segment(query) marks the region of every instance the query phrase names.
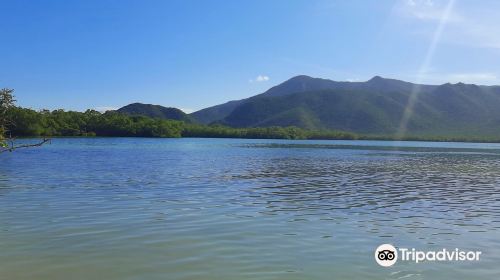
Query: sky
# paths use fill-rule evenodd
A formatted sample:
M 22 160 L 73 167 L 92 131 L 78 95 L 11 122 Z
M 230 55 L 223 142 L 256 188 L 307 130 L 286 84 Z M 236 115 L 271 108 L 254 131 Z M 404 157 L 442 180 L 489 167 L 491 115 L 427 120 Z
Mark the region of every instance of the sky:
M 18 105 L 35 109 L 61 109 L 81 111 L 90 108 L 101 110 L 118 108 L 133 102 L 149 103 L 178 108 L 188 112 L 261 93 L 271 87 L 299 74 L 341 81 L 365 81 L 376 75 L 421 83 L 435 84 L 463 82 L 500 86 L 500 1 L 492 0 L 353 0 L 349 1 L 301 0 L 254 0 L 250 1 L 174 0 L 43 0 L 0 0 L 1 19 L 0 24 L 0 88 L 14 88 Z

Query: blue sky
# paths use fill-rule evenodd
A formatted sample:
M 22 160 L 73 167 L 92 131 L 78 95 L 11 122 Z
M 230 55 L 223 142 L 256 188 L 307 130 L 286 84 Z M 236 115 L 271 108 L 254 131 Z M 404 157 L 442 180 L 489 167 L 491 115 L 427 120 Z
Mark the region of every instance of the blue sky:
M 302 74 L 336 80 L 364 81 L 376 75 L 416 82 L 436 84 L 459 81 L 482 84 L 500 84 L 500 1 L 443 0 L 351 1 L 274 0 L 270 1 L 188 1 L 69 0 L 53 1 L 0 0 L 2 19 L 0 23 L 0 62 L 0 87 L 15 88 L 19 105 L 34 108 L 83 110 L 87 108 L 117 108 L 132 102 L 143 102 L 175 107 L 190 111 L 257 94 L 295 75 Z

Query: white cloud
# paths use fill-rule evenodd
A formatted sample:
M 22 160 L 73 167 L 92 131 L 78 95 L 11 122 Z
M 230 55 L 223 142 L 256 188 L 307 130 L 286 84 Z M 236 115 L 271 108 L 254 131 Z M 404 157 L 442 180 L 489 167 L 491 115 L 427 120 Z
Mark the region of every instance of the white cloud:
M 268 81 L 269 79 L 269 77 L 267 76 L 259 75 L 258 77 L 257 75 L 256 81 L 259 82 Z
M 187 114 L 189 114 L 195 111 L 194 109 L 186 108 L 179 108 L 180 110 Z
M 434 1 L 430 0 L 406 0 L 406 4 L 410 6 L 415 6 L 419 5 L 426 6 L 434 6 Z
M 259 75 L 254 79 L 250 79 L 249 81 L 250 83 L 257 82 L 265 82 L 270 80 L 269 76 L 263 75 Z
M 358 82 L 363 81 L 361 79 L 357 78 L 350 78 L 346 79 L 346 81 L 351 82 Z
M 95 110 L 100 112 L 104 112 L 112 110 L 117 110 L 118 108 L 119 107 L 107 106 L 99 106 L 94 108 Z
M 442 1 L 436 2 L 429 0 L 407 0 L 404 2 L 400 2 L 396 5 L 396 9 L 399 14 L 404 17 L 409 18 L 414 18 L 419 20 L 432 21 L 440 21 L 445 13 L 448 1 Z M 463 20 L 460 15 L 452 11 L 447 14 L 446 22 L 459 22 Z
M 497 75 L 493 73 L 456 73 L 454 74 L 448 74 L 447 76 L 447 80 L 452 83 L 462 82 L 466 83 L 485 84 L 494 84 L 499 82 L 499 80 Z
M 453 0 L 408 0 L 398 2 L 395 7 L 395 11 L 402 17 L 406 19 L 419 21 L 421 23 L 435 24 L 443 19 L 447 5 L 450 1 L 455 2 L 454 9 L 447 14 L 446 21 L 446 29 L 442 36 L 442 40 L 448 43 L 473 47 L 484 48 L 500 49 L 500 35 L 498 28 L 500 21 L 497 11 L 500 6 L 496 5 L 476 5 L 466 2 L 460 2 Z
M 414 82 L 429 84 L 459 83 L 460 82 L 468 84 L 487 85 L 500 85 L 500 75 L 492 72 L 485 72 L 453 73 L 449 73 L 434 71 L 430 71 L 422 74 L 397 75 L 393 75 L 399 79 Z

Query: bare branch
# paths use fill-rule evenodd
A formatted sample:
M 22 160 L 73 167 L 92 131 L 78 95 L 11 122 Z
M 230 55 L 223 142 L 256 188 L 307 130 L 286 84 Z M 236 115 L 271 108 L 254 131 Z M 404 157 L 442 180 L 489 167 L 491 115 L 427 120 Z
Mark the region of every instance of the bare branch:
M 25 148 L 42 146 L 44 144 L 51 141 L 51 139 L 49 138 L 43 138 L 40 142 L 33 144 L 28 144 L 20 145 L 16 146 L 14 142 L 14 138 L 10 138 L 8 139 L 9 145 L 6 147 L 0 148 L 0 153 L 7 152 L 11 152 L 15 150 Z

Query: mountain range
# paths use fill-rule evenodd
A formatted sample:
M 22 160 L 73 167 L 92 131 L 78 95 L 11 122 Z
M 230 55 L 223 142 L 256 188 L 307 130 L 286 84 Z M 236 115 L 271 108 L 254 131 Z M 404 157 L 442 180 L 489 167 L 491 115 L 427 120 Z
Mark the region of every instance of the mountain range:
M 188 115 L 177 109 L 137 103 L 128 105 L 118 110 L 122 112 L 171 119 L 194 121 L 203 124 L 220 124 L 235 127 L 295 126 L 308 129 L 333 129 L 373 135 L 389 135 L 399 133 L 403 123 L 407 134 L 413 135 L 468 136 L 476 135 L 489 136 L 500 136 L 500 86 L 483 86 L 462 83 L 435 85 L 415 84 L 403 81 L 376 76 L 365 82 L 342 82 L 300 75 L 292 78 L 262 93 L 246 99 L 232 101 L 200 110 Z

